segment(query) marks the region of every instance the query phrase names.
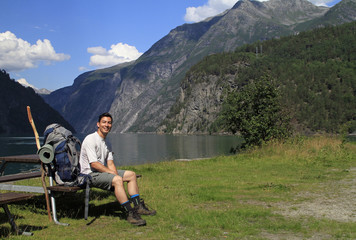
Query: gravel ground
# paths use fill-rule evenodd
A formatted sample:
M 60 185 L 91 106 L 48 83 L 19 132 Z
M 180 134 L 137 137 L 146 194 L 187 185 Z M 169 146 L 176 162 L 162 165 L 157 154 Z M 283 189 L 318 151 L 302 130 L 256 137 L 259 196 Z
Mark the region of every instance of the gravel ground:
M 322 184 L 321 189 L 318 187 L 319 190 L 315 192 L 308 192 L 297 195 L 294 203 L 279 203 L 272 207 L 278 208 L 277 213 L 281 214 L 289 218 L 298 218 L 311 216 L 320 219 L 328 219 L 343 222 L 356 222 L 356 168 L 349 169 L 350 173 L 347 178 L 336 182 L 329 182 Z M 262 232 L 260 236 L 264 239 L 277 240 L 287 239 L 290 240 L 311 239 L 309 240 L 329 239 L 333 239 L 333 237 L 322 233 L 313 233 L 307 238 L 301 235 L 294 235 L 289 232 L 274 234 L 266 232 Z
M 310 192 L 304 193 L 296 198 L 305 198 L 309 200 L 294 204 L 282 204 L 278 206 L 280 210 L 278 212 L 285 216 L 291 217 L 308 216 L 312 216 L 316 218 L 324 218 L 344 222 L 356 222 L 356 168 L 349 169 L 350 174 L 347 178 L 337 182 L 328 182 L 322 185 L 323 194 Z

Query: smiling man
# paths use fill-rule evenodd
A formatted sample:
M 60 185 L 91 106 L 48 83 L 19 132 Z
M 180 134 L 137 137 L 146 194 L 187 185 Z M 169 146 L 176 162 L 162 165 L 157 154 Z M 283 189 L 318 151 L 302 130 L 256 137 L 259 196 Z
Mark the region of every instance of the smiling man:
M 117 200 L 123 207 L 127 215 L 127 221 L 134 225 L 143 226 L 141 225 L 146 225 L 146 221 L 139 215 L 155 215 L 157 211 L 148 209 L 142 199 L 140 199 L 139 191 L 137 183 L 136 173 L 132 171 L 122 170 L 117 170 L 117 169 L 114 163 L 113 153 L 110 144 L 107 144 L 106 139 L 107 134 L 110 132 L 113 120 L 111 115 L 108 113 L 104 113 L 99 116 L 97 124 L 97 131 L 89 135 L 84 139 L 81 150 L 80 159 L 80 163 L 81 173 L 91 175 L 92 178 L 90 186 L 108 190 L 114 191 Z M 127 189 L 130 199 L 128 198 L 123 184 L 127 181 Z

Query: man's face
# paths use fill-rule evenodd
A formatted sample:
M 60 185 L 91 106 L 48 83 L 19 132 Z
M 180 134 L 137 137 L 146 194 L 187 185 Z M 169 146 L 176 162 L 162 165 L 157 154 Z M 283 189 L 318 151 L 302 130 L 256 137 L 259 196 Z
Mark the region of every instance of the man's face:
M 110 132 L 112 125 L 112 119 L 109 117 L 102 117 L 100 121 L 100 122 L 97 123 L 98 131 L 99 135 L 103 136 L 101 137 L 106 137 L 106 135 Z

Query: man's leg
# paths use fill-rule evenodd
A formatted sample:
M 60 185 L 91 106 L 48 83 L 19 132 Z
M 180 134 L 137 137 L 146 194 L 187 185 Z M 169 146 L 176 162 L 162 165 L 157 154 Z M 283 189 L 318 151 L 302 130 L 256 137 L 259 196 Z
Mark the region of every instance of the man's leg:
M 141 225 L 146 225 L 146 221 L 140 217 L 140 216 L 137 212 L 137 208 L 132 208 L 131 203 L 128 199 L 125 191 L 123 178 L 119 176 L 115 176 L 112 180 L 112 187 L 114 187 L 114 192 L 116 197 L 118 201 L 125 210 L 127 214 L 127 221 L 134 225 L 143 226 Z
M 144 225 L 146 224 L 145 220 L 141 219 L 140 215 L 137 213 L 137 209 L 136 209 L 132 207 L 130 202 L 127 197 L 124 186 L 122 177 L 118 176 L 108 173 L 103 173 L 95 172 L 90 174 L 92 177 L 92 186 L 106 190 L 110 190 L 114 189 L 115 196 L 117 200 L 125 210 L 127 214 L 127 221 L 134 225 Z
M 126 194 L 123 182 L 123 178 L 119 176 L 115 176 L 112 181 L 112 186 L 114 187 L 114 191 L 116 198 L 120 204 L 122 204 L 128 201 L 127 194 Z
M 123 181 L 128 183 L 127 184 L 128 193 L 130 196 L 130 201 L 133 203 L 139 214 L 144 215 L 155 215 L 156 211 L 155 210 L 151 210 L 147 207 L 142 199 L 140 199 L 139 190 L 137 182 L 137 177 L 135 172 L 131 171 L 125 171 L 123 175 Z
M 128 194 L 131 196 L 138 194 L 139 194 L 139 190 L 137 182 L 137 177 L 135 172 L 131 171 L 125 171 L 123 177 L 123 181 L 126 182 L 127 182 L 127 186 Z

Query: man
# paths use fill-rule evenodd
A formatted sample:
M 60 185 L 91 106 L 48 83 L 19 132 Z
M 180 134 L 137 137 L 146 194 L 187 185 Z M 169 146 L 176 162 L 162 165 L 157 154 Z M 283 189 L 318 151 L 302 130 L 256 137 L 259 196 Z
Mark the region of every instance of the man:
M 139 215 L 155 215 L 157 211 L 148 209 L 140 197 L 137 182 L 136 173 L 132 171 L 118 170 L 117 169 L 114 163 L 113 153 L 106 143 L 106 137 L 111 129 L 113 120 L 111 115 L 108 113 L 102 113 L 99 117 L 97 124 L 97 131 L 86 136 L 82 144 L 80 158 L 80 163 L 81 173 L 91 175 L 92 179 L 91 186 L 107 190 L 113 190 L 115 194 L 117 201 L 121 204 L 127 215 L 127 221 L 134 225 L 140 226 L 146 224 L 146 221 Z M 127 182 L 127 190 L 130 198 L 129 200 L 124 187 L 124 182 Z

